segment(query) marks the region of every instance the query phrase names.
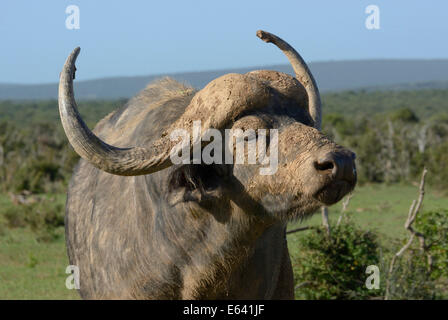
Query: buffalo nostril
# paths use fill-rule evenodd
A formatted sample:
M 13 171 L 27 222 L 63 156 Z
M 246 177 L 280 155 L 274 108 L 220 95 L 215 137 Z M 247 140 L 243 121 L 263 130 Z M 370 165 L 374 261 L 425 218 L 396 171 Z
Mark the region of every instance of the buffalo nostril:
M 332 171 L 335 166 L 335 165 L 333 161 L 325 160 L 323 161 L 317 161 L 315 162 L 315 166 L 316 170 L 321 171 Z

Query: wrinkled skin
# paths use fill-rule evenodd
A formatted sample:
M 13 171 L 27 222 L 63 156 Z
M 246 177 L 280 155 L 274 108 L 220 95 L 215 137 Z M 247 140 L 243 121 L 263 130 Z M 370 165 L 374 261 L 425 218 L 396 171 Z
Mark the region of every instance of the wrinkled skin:
M 310 215 L 323 205 L 330 205 L 338 201 L 355 187 L 354 155 L 348 150 L 335 144 L 314 128 L 307 106 L 307 95 L 302 85 L 294 78 L 286 74 L 270 71 L 255 71 L 243 76 L 261 84 L 269 99 L 236 110 L 225 126 L 220 128 L 274 128 L 279 130 L 279 169 L 274 175 L 258 175 L 259 165 L 240 164 L 230 165 L 175 165 L 151 174 L 126 177 L 110 174 L 100 170 L 85 160 L 80 160 L 69 187 L 66 212 L 67 245 L 70 263 L 80 268 L 80 293 L 83 298 L 94 299 L 293 299 L 293 278 L 285 234 L 286 222 Z M 98 137 L 115 146 L 149 146 L 179 119 L 195 95 L 195 91 L 172 80 L 166 79 L 149 86 L 124 107 L 101 120 L 94 131 Z M 330 153 L 345 159 L 336 174 L 330 175 L 331 168 L 320 164 L 317 160 Z M 204 90 L 223 90 L 237 75 L 227 75 L 213 81 Z

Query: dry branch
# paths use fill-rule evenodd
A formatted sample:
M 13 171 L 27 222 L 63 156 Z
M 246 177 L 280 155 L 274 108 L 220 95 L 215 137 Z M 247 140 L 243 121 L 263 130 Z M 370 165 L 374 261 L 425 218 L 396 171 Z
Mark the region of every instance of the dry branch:
M 340 215 L 336 224 L 336 227 L 338 227 L 342 221 L 343 218 L 346 210 L 353 195 L 350 193 L 342 202 L 342 206 Z
M 285 233 L 287 234 L 291 234 L 297 232 L 303 231 L 311 229 L 313 229 L 313 227 L 309 226 L 304 226 L 306 227 L 302 227 L 290 230 Z
M 322 223 L 324 227 L 326 230 L 327 235 L 330 239 L 331 235 L 331 232 L 328 215 L 328 207 L 324 206 L 323 206 L 321 210 L 322 210 Z
M 305 281 L 295 286 L 294 289 L 296 290 L 304 286 L 311 284 L 311 282 L 307 281 Z
M 386 287 L 385 300 L 389 300 L 390 290 L 390 279 L 393 272 L 396 260 L 399 257 L 410 247 L 415 237 L 418 237 L 420 244 L 420 248 L 421 252 L 426 252 L 427 248 L 425 244 L 425 240 L 424 235 L 414 229 L 412 226 L 421 208 L 423 201 L 425 192 L 424 188 L 425 182 L 425 178 L 428 170 L 424 167 L 419 188 L 419 195 L 418 200 L 413 200 L 409 210 L 408 217 L 405 223 L 404 227 L 410 232 L 410 236 L 407 242 L 393 257 L 390 264 L 387 282 Z M 429 271 L 431 267 L 432 258 L 431 255 L 427 252 Z

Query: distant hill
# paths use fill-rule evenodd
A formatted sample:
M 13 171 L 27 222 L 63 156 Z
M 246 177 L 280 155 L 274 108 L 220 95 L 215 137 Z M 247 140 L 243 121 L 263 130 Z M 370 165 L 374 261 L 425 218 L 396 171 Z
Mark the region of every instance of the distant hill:
M 425 82 L 409 83 L 404 83 L 388 85 L 370 86 L 372 87 L 361 88 L 362 90 L 371 91 L 369 92 L 376 91 L 403 91 L 426 90 L 430 89 L 437 90 L 441 90 L 448 89 L 448 81 L 429 81 Z
M 310 63 L 310 68 L 314 75 L 322 92 L 349 90 L 364 88 L 371 90 L 386 90 L 443 89 L 448 88 L 448 59 L 442 60 L 370 60 L 348 61 L 334 61 Z M 153 75 L 145 76 L 107 78 L 82 81 L 75 81 L 75 88 L 76 98 L 85 100 L 96 99 L 106 99 L 129 98 L 145 87 L 148 83 L 155 79 L 168 76 L 187 83 L 197 88 L 201 88 L 215 78 L 227 73 L 245 73 L 252 70 L 263 69 L 275 70 L 293 74 L 293 70 L 288 64 L 208 71 Z M 6 84 L 0 84 L 0 100 L 8 100 L 53 99 L 57 98 L 57 83 L 30 85 Z

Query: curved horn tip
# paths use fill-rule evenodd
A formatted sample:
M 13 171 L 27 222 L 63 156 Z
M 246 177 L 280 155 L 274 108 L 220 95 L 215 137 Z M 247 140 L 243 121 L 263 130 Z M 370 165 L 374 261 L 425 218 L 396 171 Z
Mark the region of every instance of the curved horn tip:
M 71 71 L 72 75 L 72 79 L 75 79 L 75 73 L 77 69 L 76 68 L 75 63 L 78 56 L 80 52 L 80 47 L 76 47 L 70 54 L 66 60 L 65 64 L 64 65 L 64 70 L 73 70 Z
M 315 127 L 320 130 L 321 124 L 321 108 L 320 95 L 315 80 L 306 63 L 293 47 L 283 40 L 275 35 L 259 29 L 256 34 L 260 39 L 268 43 L 272 43 L 284 52 L 291 64 L 297 78 L 305 88 L 307 92 L 309 101 L 309 111 L 315 123 Z
M 267 43 L 271 43 L 275 45 L 280 49 L 283 51 L 290 51 L 294 50 L 289 44 L 279 37 L 271 33 L 262 30 L 258 30 L 256 34 L 261 40 Z
M 272 34 L 271 34 L 268 32 L 262 30 L 258 30 L 256 33 L 256 36 L 262 40 L 266 42 L 271 42 L 272 40 Z
M 67 61 L 73 60 L 73 62 L 75 62 L 78 55 L 79 55 L 81 48 L 79 47 L 77 47 L 74 49 L 73 50 L 68 57 Z

